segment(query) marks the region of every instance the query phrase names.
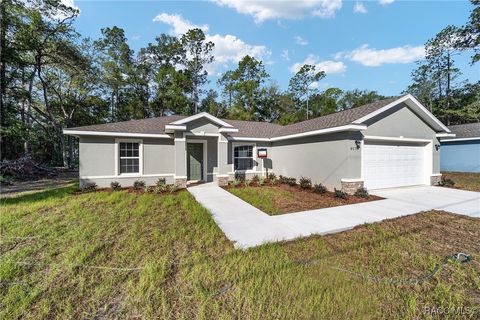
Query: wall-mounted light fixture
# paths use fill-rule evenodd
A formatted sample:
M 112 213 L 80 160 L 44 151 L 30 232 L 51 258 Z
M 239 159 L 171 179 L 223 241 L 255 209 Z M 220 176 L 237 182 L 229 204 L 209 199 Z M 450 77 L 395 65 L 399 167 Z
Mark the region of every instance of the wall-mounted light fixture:
M 442 146 L 439 144 L 435 144 L 435 148 L 437 152 L 440 148 Z
M 355 140 L 355 143 L 357 150 L 360 149 L 361 145 L 361 141 L 359 140 Z

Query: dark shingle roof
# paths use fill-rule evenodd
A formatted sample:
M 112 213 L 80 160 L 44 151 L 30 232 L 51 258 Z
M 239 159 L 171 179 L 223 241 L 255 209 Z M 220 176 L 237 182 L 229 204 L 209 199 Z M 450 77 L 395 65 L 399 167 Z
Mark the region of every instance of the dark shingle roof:
M 264 122 L 234 120 L 222 119 L 240 131 L 237 133 L 232 133 L 231 136 L 238 137 L 244 137 L 267 138 L 277 137 L 346 125 L 351 123 L 385 106 L 400 98 L 398 97 L 393 97 L 347 110 L 285 126 Z M 71 128 L 67 130 L 78 131 L 114 132 L 123 133 L 165 134 L 165 125 L 186 117 L 173 115 L 161 117 L 95 125 Z
M 459 125 L 455 125 L 449 126 L 449 130 L 450 129 L 452 133 L 456 134 L 456 138 L 455 136 L 454 139 L 459 138 L 467 138 L 480 137 L 480 122 L 475 123 L 465 124 Z

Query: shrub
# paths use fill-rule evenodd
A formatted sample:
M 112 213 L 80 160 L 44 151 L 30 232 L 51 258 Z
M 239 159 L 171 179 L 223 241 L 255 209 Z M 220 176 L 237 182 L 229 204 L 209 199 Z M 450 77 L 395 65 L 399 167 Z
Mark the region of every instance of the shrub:
M 369 194 L 366 188 L 362 187 L 359 188 L 355 191 L 354 196 L 362 198 L 368 198 L 369 196 Z
M 243 182 L 244 186 L 248 187 L 249 186 L 252 184 L 252 180 L 244 180 Z
M 444 177 L 443 175 L 439 184 L 441 186 L 448 187 L 452 187 L 456 184 L 455 183 L 452 179 Z
M 277 175 L 276 177 L 275 173 L 269 173 L 267 176 L 268 180 L 271 180 L 269 181 L 275 182 L 277 179 Z
M 168 185 L 164 184 L 158 184 L 153 188 L 153 192 L 158 194 L 159 193 L 163 193 L 167 191 L 168 189 Z
M 287 184 L 291 186 L 295 186 L 297 184 L 296 182 L 296 178 L 287 178 Z
M 236 177 L 235 178 L 232 182 L 232 185 L 235 187 L 240 186 L 242 182 L 242 180 L 241 180 Z
M 156 186 L 162 186 L 166 185 L 166 179 L 162 177 L 158 179 L 156 183 Z
M 299 180 L 299 184 L 302 189 L 310 189 L 312 187 L 312 183 L 310 178 L 307 178 L 302 176 Z
M 0 175 L 0 186 L 4 186 L 11 185 L 12 183 L 12 181 L 11 177 L 6 177 L 2 175 Z
M 143 180 L 136 180 L 133 185 L 134 190 L 140 190 L 145 189 L 146 185 L 146 182 Z
M 169 184 L 168 186 L 167 184 L 167 191 L 171 193 L 173 193 L 177 191 L 178 189 L 177 185 L 173 184 Z
M 262 178 L 259 179 L 258 184 L 259 186 L 263 186 L 268 182 L 267 179 L 262 177 Z
M 316 193 L 322 194 L 327 192 L 327 189 L 323 184 L 319 183 L 317 184 L 315 184 L 313 188 Z
M 93 182 L 91 183 L 86 183 L 81 189 L 81 191 L 86 192 L 92 192 L 97 190 L 97 184 Z
M 258 183 L 260 181 L 260 177 L 258 175 L 254 175 L 251 180 L 253 183 Z
M 336 198 L 347 199 L 347 193 L 341 190 L 335 188 L 334 191 L 334 195 Z
M 113 191 L 117 191 L 121 190 L 122 186 L 121 188 L 121 184 L 117 181 L 112 181 L 110 184 L 110 186 Z

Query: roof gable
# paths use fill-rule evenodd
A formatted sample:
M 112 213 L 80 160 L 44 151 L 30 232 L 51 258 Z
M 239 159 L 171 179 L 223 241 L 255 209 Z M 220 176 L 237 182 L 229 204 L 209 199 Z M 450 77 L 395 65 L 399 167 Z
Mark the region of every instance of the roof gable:
M 201 118 L 205 118 L 218 125 L 222 127 L 230 128 L 234 127 L 230 124 L 206 112 L 202 112 L 191 116 L 187 117 L 170 123 L 169 125 L 183 125 L 193 121 Z

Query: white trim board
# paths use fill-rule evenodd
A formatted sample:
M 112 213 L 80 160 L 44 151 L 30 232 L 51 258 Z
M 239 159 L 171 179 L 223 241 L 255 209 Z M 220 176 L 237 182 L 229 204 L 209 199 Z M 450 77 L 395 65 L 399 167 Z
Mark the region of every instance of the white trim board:
M 444 139 L 441 140 L 441 143 L 455 142 L 462 141 L 469 141 L 480 140 L 480 135 L 479 137 L 463 138 Z
M 63 133 L 67 135 L 78 136 L 98 136 L 121 137 L 144 138 L 171 138 L 173 137 L 167 134 L 154 134 L 136 133 L 132 133 L 110 132 L 88 131 L 71 130 L 65 129 L 64 128 Z
M 131 178 L 141 178 L 160 177 L 170 177 L 170 176 L 174 177 L 174 176 L 173 172 L 172 174 L 154 174 L 134 175 L 123 175 L 117 176 L 113 175 L 97 176 L 79 176 L 80 179 L 121 179 L 126 178 L 124 179 Z
M 429 143 L 433 141 L 430 139 L 407 138 L 402 137 L 398 137 L 378 136 L 372 136 L 366 135 L 365 137 L 364 135 L 364 140 L 386 141 L 405 142 L 412 142 Z

